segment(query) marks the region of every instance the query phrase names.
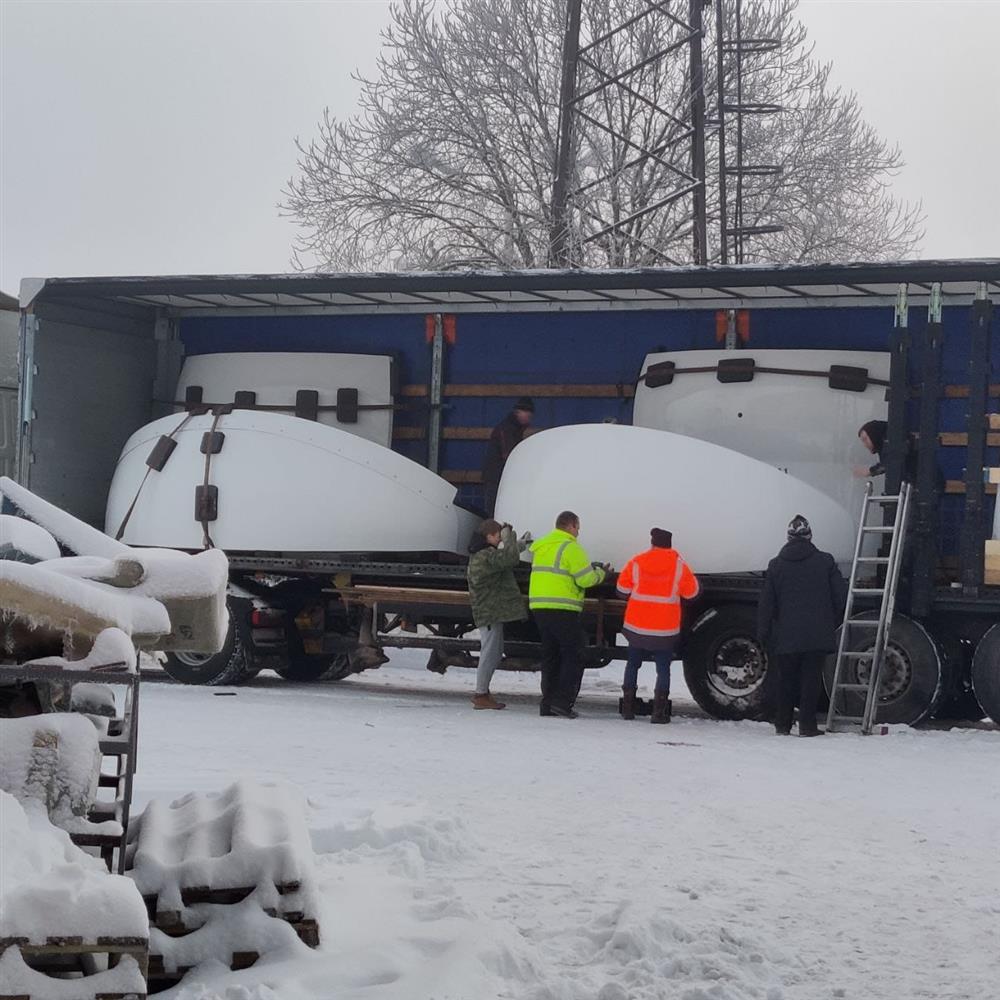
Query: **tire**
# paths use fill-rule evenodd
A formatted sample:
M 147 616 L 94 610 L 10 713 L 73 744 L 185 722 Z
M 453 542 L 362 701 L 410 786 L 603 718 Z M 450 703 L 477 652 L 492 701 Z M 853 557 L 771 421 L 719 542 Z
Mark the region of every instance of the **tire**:
M 913 725 L 933 714 L 944 690 L 945 670 L 939 649 L 925 628 L 920 623 L 898 614 L 893 619 L 890 630 L 886 662 L 883 667 L 876 721 L 880 723 Z M 842 683 L 867 683 L 869 668 L 866 662 L 847 659 L 841 679 Z M 840 697 L 840 711 L 852 716 L 863 716 L 864 694 L 859 692 L 845 692 Z M 846 646 L 849 651 L 863 651 L 874 646 L 874 630 L 866 631 Z M 830 656 L 824 670 L 824 681 L 828 695 L 832 687 L 836 658 Z M 877 618 L 876 611 L 858 617 Z
M 756 638 L 757 617 L 754 607 L 742 605 L 728 605 L 709 610 L 699 618 L 687 636 L 683 651 L 684 675 L 689 690 L 700 707 L 712 717 L 728 720 L 760 720 L 769 718 L 773 710 L 771 685 L 767 683 L 767 654 Z
M 933 717 L 938 720 L 979 721 L 986 715 L 972 690 L 971 677 L 971 650 L 956 636 L 950 633 L 936 631 L 933 636 L 941 656 L 943 674 L 942 693 Z
M 981 639 L 974 654 L 972 669 L 972 689 L 979 703 L 991 720 L 1000 724 L 1000 625 L 994 625 Z
M 256 673 L 249 647 L 246 627 L 239 613 L 235 613 L 231 604 L 227 604 L 229 626 L 222 650 L 215 654 L 172 652 L 166 654 L 164 669 L 175 680 L 188 684 L 226 686 L 243 683 Z
M 290 653 L 286 664 L 274 669 L 283 678 L 290 681 L 303 682 L 333 681 L 342 679 L 351 673 L 350 664 L 346 654 L 328 655 L 310 655 L 302 653 L 294 654 Z

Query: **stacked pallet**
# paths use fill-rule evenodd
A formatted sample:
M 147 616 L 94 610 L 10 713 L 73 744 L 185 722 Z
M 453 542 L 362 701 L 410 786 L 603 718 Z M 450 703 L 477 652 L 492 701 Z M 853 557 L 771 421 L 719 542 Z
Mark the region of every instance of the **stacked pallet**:
M 305 805 L 301 794 L 287 786 L 269 786 L 241 781 L 219 794 L 192 794 L 169 805 L 154 800 L 131 826 L 127 868 L 145 902 L 151 927 L 149 977 L 151 991 L 172 985 L 203 963 L 212 961 L 236 970 L 252 967 L 264 954 L 301 946 L 318 947 L 320 937 L 313 853 L 304 815 Z
M 17 865 L 4 863 L 0 885 L 0 1000 L 40 1000 L 53 997 L 94 998 L 140 998 L 146 995 L 145 977 L 148 951 L 148 919 L 142 899 L 129 879 L 109 874 L 101 861 L 74 845 L 65 832 L 52 825 L 36 800 L 24 805 L 9 793 L 0 791 L 0 835 L 4 855 L 19 859 Z

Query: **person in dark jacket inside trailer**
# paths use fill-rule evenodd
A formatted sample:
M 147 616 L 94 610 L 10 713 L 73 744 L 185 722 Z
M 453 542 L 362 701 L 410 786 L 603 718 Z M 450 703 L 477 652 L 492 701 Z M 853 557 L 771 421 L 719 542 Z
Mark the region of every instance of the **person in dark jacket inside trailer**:
M 515 446 L 521 442 L 531 424 L 534 413 L 534 404 L 531 398 L 523 397 L 518 399 L 510 413 L 493 429 L 488 442 L 483 468 L 484 510 L 488 517 L 494 516 L 498 488 L 505 464 Z
M 836 651 L 836 631 L 842 621 L 847 595 L 847 584 L 832 556 L 813 545 L 811 528 L 805 516 L 796 515 L 788 526 L 787 543 L 769 564 L 759 605 L 758 637 L 767 649 L 777 670 L 777 705 L 774 724 L 777 735 L 790 735 L 796 695 L 799 703 L 799 735 L 805 737 L 821 735 L 816 718 L 824 662 L 827 655 Z
M 884 454 L 888 433 L 888 422 L 883 420 L 873 420 L 864 424 L 858 431 L 858 437 L 862 444 L 876 459 L 876 463 L 869 467 L 860 465 L 854 469 L 855 478 L 872 478 L 885 474 L 886 468 Z M 917 469 L 917 455 L 916 444 L 912 436 L 908 436 L 904 463 L 903 480 L 911 483 L 915 482 Z

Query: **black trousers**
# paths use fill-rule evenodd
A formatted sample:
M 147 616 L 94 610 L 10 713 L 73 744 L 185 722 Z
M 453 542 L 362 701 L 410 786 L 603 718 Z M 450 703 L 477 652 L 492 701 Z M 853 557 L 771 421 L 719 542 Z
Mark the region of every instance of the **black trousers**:
M 817 728 L 817 707 L 822 687 L 822 673 L 827 654 L 822 652 L 805 652 L 793 654 L 780 654 L 775 657 L 778 675 L 777 704 L 774 723 L 778 731 L 790 731 L 796 700 L 799 707 L 799 732 L 815 732 Z
M 571 709 L 575 703 L 582 681 L 583 671 L 582 654 L 584 639 L 580 613 L 569 611 L 547 610 L 536 610 L 533 615 L 541 636 L 542 653 L 541 676 L 541 704 L 543 708 L 556 707 Z

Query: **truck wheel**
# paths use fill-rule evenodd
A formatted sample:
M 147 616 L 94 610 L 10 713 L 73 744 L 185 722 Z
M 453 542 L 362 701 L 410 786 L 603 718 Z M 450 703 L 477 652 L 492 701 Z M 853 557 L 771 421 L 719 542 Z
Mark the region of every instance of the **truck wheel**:
M 742 605 L 729 605 L 709 610 L 698 619 L 687 637 L 683 655 L 685 681 L 694 699 L 703 710 L 714 717 L 727 720 L 762 719 L 768 718 L 772 710 L 770 685 L 765 683 L 768 665 L 766 653 L 756 638 L 756 613 L 754 608 Z
M 972 670 L 972 685 L 974 694 L 990 719 L 1000 724 L 1000 625 L 994 625 L 981 639 L 974 654 Z
M 892 724 L 916 724 L 933 713 L 941 696 L 944 682 L 942 658 L 935 643 L 922 625 L 907 617 L 898 614 L 892 621 L 881 681 L 876 722 Z M 867 684 L 870 671 L 869 661 L 845 660 L 841 683 Z M 843 713 L 854 716 L 862 716 L 864 708 L 864 694 L 857 692 L 846 692 L 840 695 L 838 709 Z M 852 651 L 865 651 L 874 645 L 874 629 L 858 635 L 846 647 Z M 828 694 L 832 687 L 836 658 L 832 656 L 827 659 L 824 671 L 824 680 Z M 875 618 L 877 613 L 871 612 L 859 617 Z
M 972 691 L 971 672 L 971 650 L 953 633 L 935 631 L 933 635 L 941 657 L 943 674 L 942 693 L 933 717 L 939 720 L 978 721 L 986 715 Z
M 295 654 L 290 652 L 286 664 L 275 668 L 276 672 L 286 680 L 301 682 L 310 682 L 332 680 L 339 680 L 351 673 L 347 654 L 327 655 L 310 655 L 303 653 Z
M 254 675 L 253 658 L 249 651 L 246 630 L 239 615 L 234 615 L 232 608 L 227 606 L 229 625 L 224 646 L 217 654 L 204 654 L 189 652 L 170 652 L 166 654 L 164 669 L 174 679 L 187 684 L 212 685 L 233 685 L 240 684 Z

